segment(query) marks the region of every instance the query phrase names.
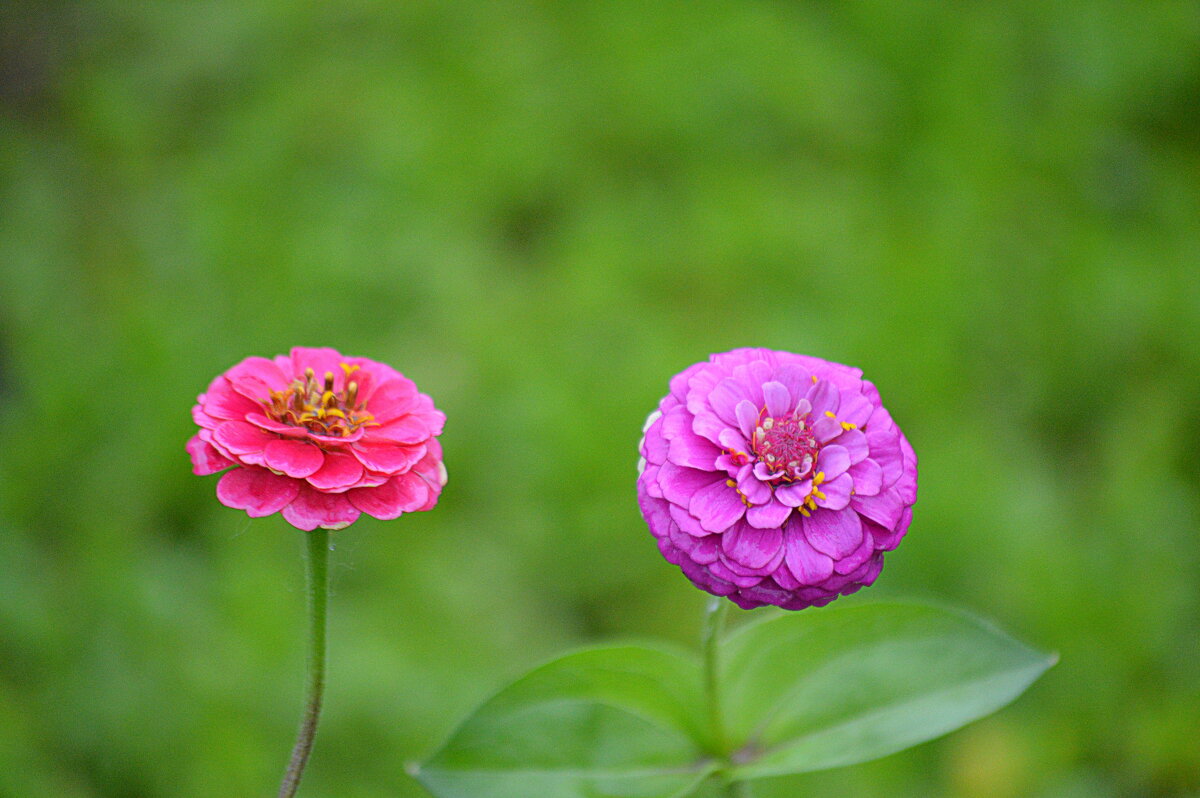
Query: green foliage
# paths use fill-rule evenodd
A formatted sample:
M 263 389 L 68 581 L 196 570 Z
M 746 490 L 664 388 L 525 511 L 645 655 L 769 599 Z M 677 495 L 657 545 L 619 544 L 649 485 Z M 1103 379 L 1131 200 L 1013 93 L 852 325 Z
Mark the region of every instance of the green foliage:
M 677 655 L 631 646 L 593 649 L 557 658 L 506 687 L 467 718 L 445 745 L 416 775 L 439 798 L 514 798 L 533 794 L 550 798 L 661 798 L 688 795 L 713 771 L 737 781 L 830 768 L 879 758 L 958 728 L 1012 701 L 1054 662 L 978 620 L 915 603 L 867 605 L 776 617 L 748 626 L 719 646 L 718 690 L 728 715 L 723 731 L 704 727 L 707 714 L 698 662 Z M 730 740 L 731 762 L 713 747 L 717 739 Z

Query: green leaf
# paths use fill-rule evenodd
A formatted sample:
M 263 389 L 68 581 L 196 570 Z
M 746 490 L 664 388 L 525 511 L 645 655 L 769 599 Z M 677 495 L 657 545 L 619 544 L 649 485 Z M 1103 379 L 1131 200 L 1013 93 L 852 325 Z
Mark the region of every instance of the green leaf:
M 919 604 L 895 603 L 825 609 L 777 617 L 739 630 L 722 643 L 723 698 L 731 739 L 739 741 L 734 778 L 744 779 L 803 772 L 848 765 L 881 757 L 952 731 L 1009 703 L 1055 662 L 1053 657 L 1030 649 L 986 623 L 962 613 Z
M 438 798 L 666 798 L 688 795 L 716 766 L 703 750 L 706 739 L 698 662 L 680 655 L 641 647 L 594 648 L 568 655 L 541 666 L 490 698 L 461 724 L 442 749 L 413 774 Z

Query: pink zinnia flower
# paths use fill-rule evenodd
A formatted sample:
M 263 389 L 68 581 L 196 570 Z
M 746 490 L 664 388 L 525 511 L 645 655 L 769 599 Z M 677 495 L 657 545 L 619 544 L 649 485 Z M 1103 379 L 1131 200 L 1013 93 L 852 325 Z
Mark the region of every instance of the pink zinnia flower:
M 821 605 L 872 583 L 880 572 L 884 552 L 895 548 L 908 529 L 916 496 L 916 458 L 912 448 L 881 403 L 876 387 L 861 378 L 861 370 L 811 357 L 762 349 L 737 349 L 694 365 L 672 378 L 669 392 L 647 421 L 641 446 L 642 462 L 637 486 L 640 508 L 664 556 L 704 591 L 728 597 L 744 609 L 771 604 L 792 610 Z
M 446 419 L 409 379 L 389 366 L 364 358 L 345 357 L 332 349 L 294 348 L 289 356 L 247 358 L 215 379 L 199 398 L 192 415 L 201 429 L 187 444 L 196 474 L 205 475 L 228 469 L 216 486 L 219 501 L 256 518 L 280 512 L 291 525 L 303 530 L 344 528 L 364 513 L 383 520 L 434 507 L 447 478 L 437 437 Z

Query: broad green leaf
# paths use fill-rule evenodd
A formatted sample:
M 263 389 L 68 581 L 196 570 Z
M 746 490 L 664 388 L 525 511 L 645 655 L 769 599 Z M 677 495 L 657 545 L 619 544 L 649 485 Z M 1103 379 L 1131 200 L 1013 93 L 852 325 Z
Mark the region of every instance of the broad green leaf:
M 715 767 L 703 750 L 705 738 L 699 663 L 679 655 L 646 648 L 628 646 L 592 649 L 570 654 L 537 668 L 491 698 L 464 721 L 441 750 L 413 774 L 438 798 L 667 798 L 689 794 Z
M 804 772 L 858 763 L 887 755 L 954 730 L 1009 703 L 1054 662 L 1054 657 L 1034 651 L 985 623 L 961 613 L 919 604 L 890 603 L 818 610 L 779 617 L 747 627 L 731 635 L 722 646 L 723 699 L 731 738 L 738 743 L 736 778 L 751 778 Z

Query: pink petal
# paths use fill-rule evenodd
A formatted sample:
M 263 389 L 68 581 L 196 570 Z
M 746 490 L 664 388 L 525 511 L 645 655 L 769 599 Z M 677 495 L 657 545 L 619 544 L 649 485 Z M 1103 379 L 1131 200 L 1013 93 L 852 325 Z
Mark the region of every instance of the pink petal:
M 302 486 L 295 499 L 281 511 L 283 516 L 292 526 L 305 531 L 311 531 L 319 527 L 334 530 L 344 528 L 359 518 L 360 510 L 352 505 L 346 494 L 340 493 L 322 493 L 303 483 L 298 483 Z
M 787 364 L 776 369 L 774 373 L 774 379 L 783 385 L 788 391 L 790 397 L 799 400 L 806 396 L 812 385 L 811 376 L 807 370 L 794 364 Z
M 746 520 L 749 525 L 761 529 L 780 528 L 792 512 L 792 508 L 773 498 L 768 503 L 752 506 L 746 510 Z
M 874 496 L 880 491 L 882 484 L 882 469 L 874 460 L 866 459 L 850 467 L 848 472 L 854 481 L 854 490 L 857 495 L 864 496 Z
M 416 400 L 419 393 L 414 383 L 407 379 L 394 379 L 380 385 L 372 395 L 368 401 L 367 409 L 381 425 L 416 409 Z
M 327 347 L 319 348 L 293 347 L 290 352 L 291 364 L 291 376 L 303 378 L 306 368 L 312 368 L 317 381 L 322 383 L 325 372 L 331 372 L 335 378 L 335 389 L 341 389 L 337 378 L 344 373 L 341 364 L 345 359 L 338 351 Z
M 818 456 L 816 470 L 825 474 L 826 481 L 831 481 L 844 473 L 850 466 L 850 457 L 848 451 L 838 444 L 824 446 L 820 451 Z
M 392 475 L 407 471 L 424 456 L 427 450 L 425 445 L 409 446 L 400 446 L 388 444 L 373 445 L 368 441 L 362 441 L 351 447 L 351 452 L 366 467 L 374 471 Z
M 788 390 L 782 383 L 775 381 L 769 381 L 762 385 L 762 389 L 768 414 L 771 418 L 779 418 L 790 414 L 792 408 L 792 398 Z
M 833 562 L 831 558 L 819 552 L 810 545 L 802 531 L 802 526 L 799 520 L 795 520 L 785 529 L 785 562 L 788 569 L 798 582 L 805 585 L 818 585 L 833 574 Z
M 642 442 L 642 454 L 649 462 L 660 465 L 667 459 L 668 444 L 662 433 L 663 427 L 663 416 L 661 412 L 655 410 L 648 418 L 644 427 L 644 432 Z
M 348 454 L 335 452 L 326 452 L 323 465 L 315 472 L 307 477 L 308 483 L 317 489 L 324 492 L 338 492 L 346 490 L 357 483 L 363 475 L 363 467 L 356 458 Z
M 735 415 L 738 423 L 738 427 L 745 439 L 749 439 L 753 434 L 759 419 L 759 409 L 754 406 L 749 400 L 743 400 L 738 402 L 735 408 Z
M 299 491 L 300 483 L 262 468 L 252 467 L 240 467 L 225 473 L 218 482 L 216 491 L 219 501 L 227 507 L 244 510 L 252 517 L 263 517 L 277 512 L 294 500 Z
M 866 424 L 874 408 L 868 399 L 860 393 L 844 393 L 841 397 L 840 406 L 837 412 L 839 420 L 861 427 Z
M 265 465 L 274 471 L 283 473 L 291 477 L 303 479 L 316 472 L 324 464 L 324 455 L 319 448 L 309 443 L 288 439 L 275 439 L 266 445 L 263 451 Z
M 212 474 L 234 465 L 233 461 L 220 454 L 212 445 L 201 439 L 199 435 L 195 435 L 188 441 L 186 448 L 193 464 L 193 472 L 198 475 L 207 475 Z
M 706 410 L 695 415 L 692 420 L 692 428 L 695 433 L 715 443 L 720 443 L 720 434 L 731 426 L 723 422 L 712 413 Z
M 385 441 L 403 444 L 419 444 L 431 437 L 432 433 L 428 426 L 419 418 L 412 414 L 402 416 L 379 427 L 370 427 L 367 436 L 370 441 Z
M 738 490 L 753 504 L 764 504 L 770 499 L 772 491 L 769 486 L 754 475 L 752 467 L 748 464 L 741 467 L 737 475 Z
M 783 533 L 778 527 L 771 529 L 757 529 L 744 523 L 737 523 L 721 536 L 721 548 L 727 557 L 750 569 L 761 569 L 770 564 L 780 552 L 783 540 Z
M 816 498 L 816 504 L 829 510 L 836 511 L 845 508 L 849 503 L 854 483 L 849 474 L 843 473 L 831 481 L 823 483 L 818 489 L 825 497 L 824 499 Z
M 201 403 L 203 412 L 211 417 L 227 420 L 242 420 L 248 413 L 260 412 L 262 408 L 260 404 L 238 393 L 222 378 L 217 378 L 220 384 L 214 383 L 205 395 Z
M 800 507 L 812 492 L 812 480 L 808 479 L 801 482 L 781 485 L 775 489 L 775 497 L 782 503 L 790 507 Z
M 722 532 L 727 529 L 744 515 L 745 507 L 735 490 L 727 485 L 725 479 L 719 479 L 702 488 L 692 495 L 688 508 L 690 513 L 699 519 L 702 527 L 713 533 Z
M 246 413 L 245 420 L 249 423 L 259 428 L 276 434 L 290 437 L 303 438 L 307 437 L 309 433 L 308 428 L 289 425 L 269 418 L 260 412 Z
M 422 508 L 428 500 L 430 491 L 425 482 L 412 472 L 394 477 L 380 486 L 372 488 L 361 488 L 350 491 L 347 496 L 356 508 L 380 520 L 391 520 L 406 512 L 413 512 Z
M 704 537 L 711 534 L 700 526 L 698 519 L 690 515 L 685 508 L 673 503 L 667 503 L 670 517 L 673 522 L 685 533 L 697 537 Z
M 718 436 L 718 442 L 721 447 L 732 452 L 748 452 L 751 448 L 747 439 L 743 437 L 738 429 L 730 428 L 724 428 Z
M 261 464 L 262 455 L 267 445 L 280 440 L 276 435 L 264 431 L 248 423 L 241 421 L 230 421 L 224 423 L 213 432 L 213 442 L 242 460 L 249 461 L 248 456 L 254 456 L 254 464 Z
M 870 452 L 870 457 L 881 466 L 884 485 L 891 485 L 899 478 L 903 470 L 902 452 L 899 443 L 899 437 L 895 431 L 889 431 L 881 432 L 871 431 L 866 434 Z
M 862 542 L 863 530 L 858 514 L 851 510 L 834 511 L 818 508 L 808 517 L 802 518 L 802 526 L 805 537 L 814 549 L 835 559 L 839 559 L 855 551 Z

